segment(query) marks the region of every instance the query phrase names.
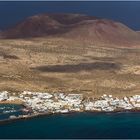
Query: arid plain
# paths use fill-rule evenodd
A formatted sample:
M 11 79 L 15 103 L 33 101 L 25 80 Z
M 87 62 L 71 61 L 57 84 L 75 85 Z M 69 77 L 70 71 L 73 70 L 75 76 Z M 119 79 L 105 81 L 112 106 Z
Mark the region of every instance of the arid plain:
M 44 38 L 38 38 L 34 39 L 30 39 L 2 40 L 0 42 L 0 70 L 0 90 L 21 91 L 25 90 L 36 91 L 63 92 L 68 93 L 72 92 L 81 93 L 88 95 L 88 94 L 99 96 L 103 94 L 112 94 L 117 96 L 139 94 L 140 90 L 140 56 L 140 48 L 114 48 L 99 46 L 90 45 L 85 47 L 86 44 L 81 44 L 73 41 L 60 38 L 52 38 L 48 39 Z

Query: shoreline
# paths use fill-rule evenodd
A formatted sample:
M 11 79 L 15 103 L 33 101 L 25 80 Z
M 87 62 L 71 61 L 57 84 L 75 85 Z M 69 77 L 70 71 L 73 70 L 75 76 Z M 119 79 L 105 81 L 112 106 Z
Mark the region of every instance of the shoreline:
M 24 120 L 24 121 L 36 118 L 44 117 L 48 117 L 54 115 L 68 115 L 80 113 L 82 114 L 83 113 L 90 113 L 94 115 L 95 114 L 109 114 L 124 113 L 140 113 L 140 110 L 119 110 L 117 111 L 108 112 L 102 111 L 84 111 L 78 112 L 74 111 L 76 112 L 61 113 L 45 113 L 35 114 L 23 116 L 14 118 L 11 119 L 11 118 L 6 119 L 2 120 L 0 120 L 0 125 L 8 124 L 11 123 Z
M 0 101 L 0 105 L 5 104 L 10 104 L 19 105 L 23 105 L 24 107 L 24 103 L 20 101 Z
M 13 115 L 9 116 L 9 118 L 4 120 L 0 120 L 0 124 L 13 121 L 20 120 L 24 120 L 36 117 L 43 116 L 47 116 L 51 114 L 63 114 L 80 113 L 84 112 L 99 113 L 108 113 L 127 112 L 140 112 L 140 95 L 135 95 L 130 97 L 126 97 L 126 96 L 120 99 L 111 95 L 107 95 L 105 94 L 98 98 L 86 98 L 81 94 L 72 93 L 74 94 L 55 93 L 51 94 L 52 93 L 44 93 L 36 92 L 24 91 L 18 94 L 12 93 L 10 93 L 6 91 L 2 91 L 1 93 L 0 91 L 0 105 L 9 104 L 22 105 L 23 107 L 22 112 L 25 112 L 21 115 L 17 116 Z

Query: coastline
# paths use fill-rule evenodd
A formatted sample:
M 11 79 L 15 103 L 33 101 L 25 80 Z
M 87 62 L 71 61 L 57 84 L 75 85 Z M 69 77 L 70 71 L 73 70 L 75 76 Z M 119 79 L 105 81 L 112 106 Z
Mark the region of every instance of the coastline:
M 101 114 L 108 114 L 112 113 L 110 114 L 115 113 L 139 113 L 140 111 L 140 110 L 117 110 L 115 111 L 110 112 L 100 111 L 87 111 L 75 112 L 61 113 L 45 113 L 35 114 L 23 116 L 14 118 L 11 119 L 11 118 L 6 119 L 2 120 L 0 120 L 0 125 L 2 125 L 15 122 L 25 120 L 29 120 L 34 118 L 47 117 L 51 116 L 52 115 L 66 115 L 67 113 L 67 115 L 79 113 L 87 113 L 98 114 L 96 113 Z
M 27 113 L 25 114 L 27 115 L 12 116 L 7 119 L 0 120 L 0 124 L 3 124 L 20 120 L 24 120 L 29 119 L 36 117 L 45 116 L 56 114 L 63 114 L 80 113 L 84 112 L 99 113 L 108 113 L 129 112 L 140 112 L 140 95 L 135 95 L 130 97 L 126 97 L 126 96 L 121 99 L 114 97 L 111 95 L 103 95 L 99 98 L 94 98 L 90 99 L 86 98 L 81 94 L 74 94 L 76 93 L 71 94 L 57 93 L 53 94 L 49 93 L 42 93 L 36 92 L 24 91 L 18 95 L 13 93 L 12 94 L 6 91 L 2 91 L 1 93 L 0 91 L 0 105 L 9 104 L 22 105 L 23 107 L 22 111 Z
M 10 101 L 4 100 L 6 101 L 0 101 L 0 104 L 11 104 L 20 105 L 24 105 L 24 103 L 23 102 L 19 100 Z

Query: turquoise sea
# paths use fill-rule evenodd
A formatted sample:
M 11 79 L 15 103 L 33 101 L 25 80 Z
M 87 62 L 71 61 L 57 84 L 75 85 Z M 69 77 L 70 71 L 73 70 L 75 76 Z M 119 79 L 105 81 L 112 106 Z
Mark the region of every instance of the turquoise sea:
M 131 113 L 125 112 L 127 113 L 81 113 L 65 114 L 59 115 L 61 114 L 47 116 L 43 116 L 38 118 L 33 118 L 29 120 L 22 120 L 5 124 L 1 124 L 0 127 L 0 138 L 55 138 L 107 138 L 140 138 L 140 113 Z
M 14 105 L 4 104 L 0 104 L 0 120 L 6 119 L 10 118 L 8 117 L 12 115 L 19 116 L 17 115 L 21 115 L 24 113 L 20 110 L 24 107 L 20 105 L 16 105 L 12 104 Z

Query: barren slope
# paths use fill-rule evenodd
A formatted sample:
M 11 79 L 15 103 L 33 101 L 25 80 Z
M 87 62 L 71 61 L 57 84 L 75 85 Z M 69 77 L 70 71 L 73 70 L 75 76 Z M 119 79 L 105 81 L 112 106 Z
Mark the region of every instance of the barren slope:
M 91 16 L 82 15 L 78 14 L 39 14 L 41 15 L 36 15 L 28 18 L 23 21 L 12 28 L 9 29 L 3 32 L 3 38 L 24 38 L 39 37 L 50 36 L 65 37 L 88 43 L 97 45 L 110 44 L 124 46 L 128 47 L 131 46 L 135 47 L 140 45 L 140 36 L 138 32 L 134 31 L 121 23 L 105 19 L 101 19 Z
M 116 96 L 131 95 L 140 93 L 140 71 L 140 48 L 114 48 L 114 46 L 104 46 L 86 45 L 69 39 L 57 38 L 38 38 L 34 39 L 30 39 L 0 40 L 0 51 L 1 49 L 0 58 L 0 90 L 5 90 L 18 92 L 19 91 L 27 90 L 34 91 L 39 91 L 73 93 L 82 93 L 86 96 L 94 95 L 95 96 L 99 96 L 103 94 L 112 94 Z
M 81 22 L 76 25 L 75 26 L 72 30 L 65 34 L 63 35 L 69 38 L 77 39 L 81 41 L 86 41 L 96 45 L 107 44 L 117 45 L 130 47 L 136 46 L 140 46 L 140 35 L 136 32 L 126 26 L 121 23 L 112 21 L 111 20 L 101 19 L 97 19 L 95 20 L 85 21 Z
M 78 23 L 84 20 L 92 20 L 96 19 L 95 17 L 85 16 L 86 15 L 72 14 L 40 14 L 42 15 L 37 15 L 30 17 L 29 17 L 20 23 L 13 27 L 7 30 L 3 33 L 4 38 L 21 38 L 34 37 L 38 37 L 52 35 L 61 34 L 67 32 L 73 28 L 70 26 Z

